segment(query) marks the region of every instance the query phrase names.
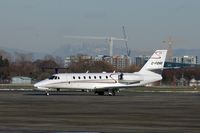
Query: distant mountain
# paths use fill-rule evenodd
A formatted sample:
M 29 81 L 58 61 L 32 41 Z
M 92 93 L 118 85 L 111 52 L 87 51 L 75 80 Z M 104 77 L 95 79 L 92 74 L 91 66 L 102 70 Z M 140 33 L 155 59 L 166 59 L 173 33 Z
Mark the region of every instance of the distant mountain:
M 83 45 L 77 44 L 67 44 L 65 45 L 60 47 L 52 53 L 55 55 L 61 56 L 62 57 L 79 54 L 83 54 L 94 55 L 101 54 L 108 55 L 109 53 L 108 46 L 104 44 L 81 44 Z M 177 56 L 191 55 L 200 57 L 200 49 L 175 49 L 174 51 L 174 55 Z M 131 50 L 131 55 L 134 57 L 140 55 L 152 55 L 150 54 L 154 51 L 152 50 L 137 50 L 133 49 L 135 50 Z M 126 51 L 125 46 L 118 44 L 119 45 L 114 45 L 113 51 L 114 55 L 117 54 L 121 54 L 125 55 L 126 53 Z
M 85 54 L 93 56 L 98 55 L 109 55 L 109 52 L 108 45 L 104 44 L 84 44 L 80 46 L 80 44 L 68 44 L 63 46 L 62 46 L 55 50 L 52 54 L 52 56 L 58 56 L 64 59 L 67 56 L 81 54 Z M 198 56 L 198 61 L 200 64 L 200 49 L 174 49 L 173 54 L 174 52 L 174 56 L 183 56 L 187 55 L 192 56 Z M 19 49 L 15 49 L 11 48 L 0 47 L 0 49 L 2 49 L 7 52 L 8 52 L 12 55 L 14 55 L 15 52 L 22 53 L 32 53 L 34 57 L 34 59 L 42 59 L 47 53 L 32 52 Z M 152 50 L 135 50 L 135 49 L 131 51 L 131 57 L 133 58 L 140 55 L 151 55 L 154 51 Z M 126 50 L 124 46 L 119 45 L 115 45 L 113 49 L 114 56 L 115 55 L 126 55 Z
M 104 55 L 108 55 L 109 53 L 108 46 L 104 44 L 93 44 L 95 45 L 88 44 L 84 44 L 80 46 L 81 45 L 71 44 L 66 44 L 68 45 L 62 46 L 53 52 L 53 55 L 61 56 L 63 58 L 67 56 L 79 54 L 85 54 L 94 56 L 100 54 Z M 198 56 L 198 62 L 200 62 L 200 49 L 175 49 L 173 53 L 174 53 L 174 56 L 186 56 L 184 55 L 193 56 Z M 151 50 L 137 50 L 133 49 L 135 50 L 131 50 L 131 57 L 133 58 L 140 55 L 150 55 L 155 51 Z M 119 45 L 115 45 L 113 49 L 114 56 L 115 55 L 126 55 L 126 50 L 124 46 Z
M 60 47 L 53 52 L 53 54 L 59 56 L 64 57 L 72 55 L 81 54 L 85 54 L 93 56 L 98 55 L 109 55 L 109 50 L 108 45 L 104 44 L 81 44 L 83 45 L 77 44 L 67 44 L 65 45 L 64 45 Z M 120 55 L 118 54 L 125 54 L 125 48 L 121 48 L 119 45 L 115 45 L 113 49 L 113 53 Z
M 190 56 L 196 56 L 200 57 L 200 49 L 175 49 L 174 51 L 174 55 L 177 56 L 189 55 Z
M 33 52 L 20 49 L 11 48 L 3 47 L 0 46 L 0 49 L 5 51 L 6 52 L 7 52 L 13 56 L 16 54 L 14 53 L 22 53 L 26 54 L 30 53 L 33 54 L 33 58 L 34 60 L 39 59 L 41 59 L 47 54 L 45 53 Z
M 200 49 L 175 49 L 173 53 L 174 53 L 174 56 L 197 56 L 198 60 L 198 63 L 200 63 Z

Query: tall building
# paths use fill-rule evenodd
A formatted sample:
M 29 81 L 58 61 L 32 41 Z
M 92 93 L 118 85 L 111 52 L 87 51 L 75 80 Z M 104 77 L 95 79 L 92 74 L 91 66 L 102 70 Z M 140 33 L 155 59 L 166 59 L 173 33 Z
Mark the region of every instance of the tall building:
M 125 55 L 110 56 L 100 55 L 98 55 L 94 57 L 86 55 L 78 55 L 76 56 L 72 56 L 66 57 L 64 63 L 65 61 L 65 67 L 68 67 L 71 62 L 78 62 L 80 60 L 85 60 L 100 61 L 105 61 L 111 64 L 117 69 L 123 69 L 131 65 L 132 62 L 130 57 Z
M 197 65 L 198 65 L 198 57 L 196 56 L 179 56 L 181 57 L 176 56 L 175 58 L 175 56 L 173 57 L 168 61 L 165 62 L 165 67 L 187 67 L 191 66 L 193 67 Z M 139 57 L 135 57 L 135 61 L 134 63 L 138 66 L 142 67 L 150 57 L 148 56 L 137 56 Z
M 150 57 L 151 56 L 138 56 L 136 57 L 135 58 L 135 64 L 138 66 L 142 67 Z
M 198 64 L 198 57 L 196 56 L 182 56 L 180 57 L 172 57 L 171 61 L 174 63 L 178 63 L 189 64 Z
M 76 62 L 77 62 L 81 60 L 93 60 L 93 57 L 92 56 L 84 55 L 77 55 L 75 56 L 67 56 L 64 61 L 65 64 L 64 65 L 65 67 L 67 67 L 71 64 L 69 63 Z
M 132 61 L 131 63 L 131 58 L 129 56 L 123 55 L 119 55 L 117 56 L 113 56 L 110 58 L 110 62 L 115 68 L 119 69 L 123 69 L 131 65 Z

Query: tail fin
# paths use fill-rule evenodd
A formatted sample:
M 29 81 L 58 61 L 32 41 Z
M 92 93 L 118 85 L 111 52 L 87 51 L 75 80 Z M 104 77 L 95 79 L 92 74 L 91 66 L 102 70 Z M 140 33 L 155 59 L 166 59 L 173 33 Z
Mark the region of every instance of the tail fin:
M 142 68 L 139 72 L 142 72 L 156 70 L 162 70 L 164 66 L 165 61 L 167 52 L 167 50 L 156 50 L 152 56 L 151 57 Z

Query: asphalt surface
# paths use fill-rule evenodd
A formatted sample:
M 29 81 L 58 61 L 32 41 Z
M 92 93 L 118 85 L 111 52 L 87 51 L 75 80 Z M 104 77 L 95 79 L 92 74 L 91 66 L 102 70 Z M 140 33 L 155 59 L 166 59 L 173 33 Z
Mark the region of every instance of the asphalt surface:
M 61 132 L 115 132 L 128 132 L 132 133 L 134 132 L 138 133 L 151 132 L 157 133 L 168 132 L 170 133 L 175 132 L 181 133 L 185 132 L 196 133 L 200 132 L 200 93 L 167 93 L 121 92 L 115 96 L 97 96 L 92 93 L 72 92 L 61 92 L 63 93 L 52 92 L 50 96 L 45 96 L 44 93 L 27 91 L 0 91 L 0 132 L 7 132 L 11 133 L 22 132 L 26 133 L 31 132 L 35 133 L 40 132 L 48 133 Z

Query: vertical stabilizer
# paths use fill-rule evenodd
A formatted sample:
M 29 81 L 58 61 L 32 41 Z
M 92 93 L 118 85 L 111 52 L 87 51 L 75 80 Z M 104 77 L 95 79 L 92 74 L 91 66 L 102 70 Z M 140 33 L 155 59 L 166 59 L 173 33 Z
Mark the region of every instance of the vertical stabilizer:
M 139 72 L 141 73 L 142 72 L 154 70 L 162 70 L 164 66 L 165 61 L 167 52 L 167 50 L 156 50 L 154 53 L 142 68 Z

